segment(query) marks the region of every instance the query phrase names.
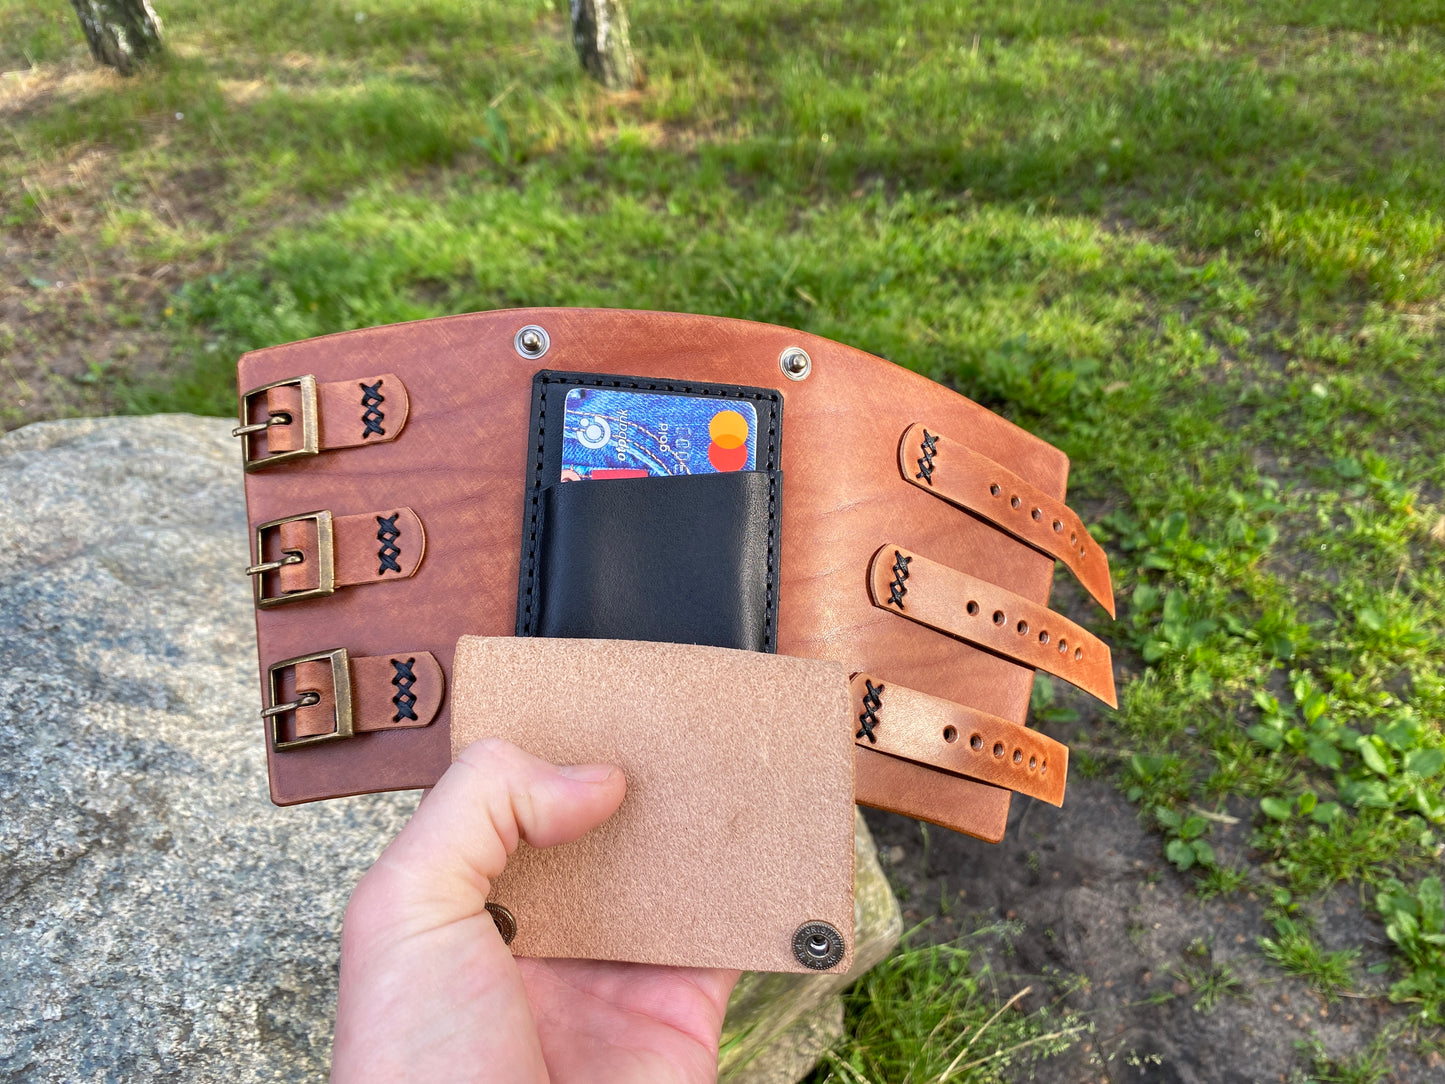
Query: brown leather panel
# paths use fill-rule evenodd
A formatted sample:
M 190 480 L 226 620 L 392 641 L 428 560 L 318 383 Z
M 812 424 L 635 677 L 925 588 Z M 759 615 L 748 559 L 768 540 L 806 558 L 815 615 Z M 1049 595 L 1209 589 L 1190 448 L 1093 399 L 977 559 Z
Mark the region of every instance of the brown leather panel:
M 1056 675 L 1117 708 L 1110 649 L 1103 642 L 1068 619 L 995 584 L 922 557 L 908 549 L 890 544 L 879 548 L 869 565 L 869 588 L 875 605 L 951 636 L 955 636 Z
M 929 765 L 1013 790 L 1058 806 L 1062 804 L 1067 774 L 1068 748 L 1051 738 L 1010 721 L 861 673 L 852 679 L 853 712 L 859 727 L 855 732 L 855 742 L 861 747 Z
M 424 554 L 425 536 L 421 520 L 411 508 L 402 507 L 358 515 L 333 517 L 335 581 L 337 587 L 405 579 L 415 574 Z M 314 589 L 318 584 L 317 556 L 317 524 L 313 519 L 284 523 L 278 528 L 280 552 L 302 553 L 301 563 L 283 565 L 277 572 L 282 593 Z M 383 526 L 379 519 L 393 521 L 385 532 L 388 541 L 382 541 Z M 385 562 L 382 557 L 383 547 L 392 560 Z
M 405 425 L 409 412 L 409 396 L 403 383 L 395 374 L 388 373 L 320 383 L 317 389 L 320 450 L 347 448 L 396 440 Z M 296 385 L 282 385 L 266 391 L 266 407 L 269 415 L 287 414 L 293 421 L 272 426 L 258 439 L 261 449 L 254 457 L 301 448 L 302 394 Z M 369 407 L 367 387 L 374 388 L 381 401 Z M 369 409 L 373 411 L 373 427 L 368 427 L 364 421 Z
M 905 480 L 983 518 L 1064 563 L 1112 617 L 1116 614 L 1107 556 L 1072 510 L 1000 464 L 923 424 L 914 424 L 904 434 L 899 447 L 899 465 Z
M 386 594 L 384 615 L 378 615 L 379 591 L 352 591 L 256 613 L 262 675 L 269 664 L 341 642 L 357 654 L 380 654 L 400 643 L 431 651 L 449 674 L 456 641 L 462 634 L 507 635 L 514 627 L 533 373 L 543 368 L 773 387 L 782 393 L 782 516 L 779 653 L 839 661 L 848 670 L 884 673 L 908 686 L 1021 722 L 1034 678 L 1031 669 L 877 610 L 871 602 L 864 572 L 875 549 L 890 537 L 1042 604 L 1047 600 L 1055 564 L 1049 557 L 899 478 L 897 438 L 918 417 L 927 417 L 1056 498 L 1064 496 L 1068 460 L 1060 451 L 939 384 L 853 348 L 786 328 L 714 317 L 609 310 L 539 309 L 474 314 L 345 333 L 249 353 L 239 363 L 240 387 L 249 388 L 307 373 L 326 383 L 376 371 L 378 358 L 404 381 L 412 397 L 405 434 L 363 454 L 319 455 L 267 467 L 244 476 L 251 523 L 318 508 L 356 515 L 397 500 L 416 510 L 430 535 L 427 557 L 414 577 Z M 365 736 L 270 757 L 272 797 L 282 804 L 367 791 L 429 786 L 449 763 L 449 708 L 444 701 L 435 727 Z M 980 789 L 1002 796 L 1006 814 L 1008 793 L 865 750 L 858 757 L 894 763 L 859 773 L 858 800 L 987 837 L 999 809 L 972 810 Z M 527 323 L 546 328 L 552 347 L 536 362 L 517 356 L 512 337 Z M 802 382 L 784 379 L 777 359 L 791 345 L 809 351 L 813 371 Z
M 991 843 L 1002 840 L 1007 825 L 1011 791 L 928 767 L 854 744 L 857 793 L 868 792 L 879 796 L 879 800 L 868 804 L 880 809 L 936 824 Z
M 521 844 L 492 888 L 491 900 L 508 908 L 517 922 L 511 949 L 519 955 L 627 960 L 657 964 L 804 972 L 790 946 L 799 925 L 818 919 L 829 923 L 843 936 L 844 954 L 831 972 L 849 967 L 853 928 L 853 774 L 846 672 L 837 663 L 695 645 L 511 637 L 465 638 L 456 647 L 452 753 L 485 736 L 503 737 L 556 764 L 612 763 L 627 774 L 627 796 L 615 816 L 573 843 L 539 852 Z
M 446 683 L 437 658 L 427 652 L 404 652 L 389 656 L 349 658 L 353 731 L 370 732 L 424 727 L 433 721 L 441 705 Z M 330 662 L 324 661 L 303 662 L 280 673 L 279 691 L 281 703 L 295 702 L 303 693 L 313 693 L 319 698 L 315 704 L 295 708 L 289 728 L 282 720 L 282 740 L 328 734 L 336 730 L 336 703 Z M 406 691 L 392 682 L 397 675 L 393 660 L 409 665 L 414 679 Z M 417 698 L 410 708 L 416 719 L 401 718 L 396 700 L 404 691 Z M 309 749 L 283 752 L 281 757 L 313 752 Z

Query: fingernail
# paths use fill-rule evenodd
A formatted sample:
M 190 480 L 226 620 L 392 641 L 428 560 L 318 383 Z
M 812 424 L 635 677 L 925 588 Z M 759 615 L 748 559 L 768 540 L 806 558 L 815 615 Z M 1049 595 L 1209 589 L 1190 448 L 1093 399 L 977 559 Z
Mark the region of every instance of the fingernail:
M 617 770 L 614 766 L 601 764 L 591 765 L 565 765 L 558 768 L 559 773 L 568 778 L 587 783 L 600 783 L 611 777 L 613 773 Z

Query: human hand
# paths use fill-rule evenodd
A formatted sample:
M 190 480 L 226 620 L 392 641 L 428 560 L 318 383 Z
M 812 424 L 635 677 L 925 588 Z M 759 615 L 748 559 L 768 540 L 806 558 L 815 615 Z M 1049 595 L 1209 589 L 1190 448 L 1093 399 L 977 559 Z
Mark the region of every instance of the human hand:
M 621 803 L 627 785 L 620 769 L 602 765 L 557 768 L 500 739 L 483 739 L 465 749 L 353 892 L 343 924 L 339 999 L 331 1078 L 337 1082 L 421 1080 L 684 1082 L 716 1080 L 718 1038 L 736 971 L 591 961 L 513 958 L 484 907 L 492 882 L 521 838 L 537 848 L 569 842 L 608 819 Z

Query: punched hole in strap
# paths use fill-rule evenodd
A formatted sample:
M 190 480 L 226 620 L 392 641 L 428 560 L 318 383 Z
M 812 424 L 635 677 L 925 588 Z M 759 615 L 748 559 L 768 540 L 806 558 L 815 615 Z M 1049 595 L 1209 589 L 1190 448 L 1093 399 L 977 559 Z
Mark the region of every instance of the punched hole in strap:
M 1057 498 L 965 443 L 948 439 L 921 422 L 908 426 L 900 443 L 899 464 L 905 478 L 912 484 L 991 523 L 1038 550 L 1064 562 L 1096 600 L 1113 616 L 1115 610 L 1107 560 L 1101 547 L 1092 544 L 1078 516 Z

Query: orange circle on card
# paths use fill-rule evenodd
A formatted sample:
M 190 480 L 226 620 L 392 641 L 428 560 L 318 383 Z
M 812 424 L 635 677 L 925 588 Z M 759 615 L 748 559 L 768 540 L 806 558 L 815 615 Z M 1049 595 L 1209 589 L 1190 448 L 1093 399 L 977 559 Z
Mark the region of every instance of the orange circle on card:
M 718 472 L 726 472 L 739 471 L 745 466 L 747 459 L 747 449 L 745 444 L 732 448 L 724 447 L 720 442 L 714 442 L 708 447 L 708 460 Z
M 732 410 L 723 410 L 715 415 L 709 424 L 709 433 L 713 442 L 725 449 L 735 449 L 745 445 L 748 434 L 747 420 L 739 412 Z

